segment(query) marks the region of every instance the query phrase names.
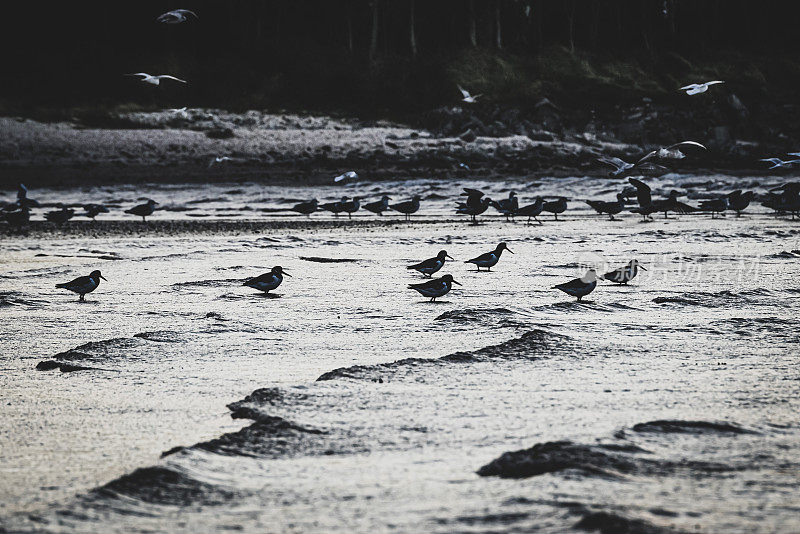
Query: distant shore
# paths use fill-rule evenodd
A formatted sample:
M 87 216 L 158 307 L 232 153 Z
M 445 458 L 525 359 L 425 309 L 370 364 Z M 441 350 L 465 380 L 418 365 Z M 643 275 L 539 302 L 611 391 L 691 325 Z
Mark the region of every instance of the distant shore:
M 72 122 L 45 123 L 23 118 L 0 118 L 4 142 L 0 149 L 0 188 L 11 190 L 20 182 L 33 186 L 62 186 L 105 185 L 120 183 L 164 183 L 251 182 L 319 185 L 331 182 L 333 175 L 355 169 L 363 179 L 372 180 L 424 177 L 448 179 L 469 177 L 492 178 L 511 175 L 534 176 L 604 175 L 609 171 L 595 160 L 605 154 L 636 160 L 647 147 L 620 142 L 611 134 L 579 132 L 554 134 L 544 131 L 513 134 L 482 135 L 471 127 L 456 136 L 382 121 L 365 123 L 353 119 L 250 112 L 236 114 L 218 110 L 194 109 L 183 111 L 136 112 L 113 114 L 103 121 L 86 124 L 77 118 Z M 722 161 L 712 158 L 678 164 L 676 169 L 723 168 L 727 174 L 767 172 L 746 156 Z M 215 158 L 230 158 L 218 163 Z

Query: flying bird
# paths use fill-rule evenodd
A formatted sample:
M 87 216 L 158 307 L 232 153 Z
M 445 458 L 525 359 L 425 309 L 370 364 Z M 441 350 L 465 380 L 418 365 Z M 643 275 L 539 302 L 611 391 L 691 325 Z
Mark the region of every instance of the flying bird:
M 95 290 L 99 285 L 100 279 L 106 280 L 101 274 L 100 270 L 95 270 L 88 275 L 77 278 L 69 282 L 56 284 L 56 287 L 66 289 L 80 295 L 79 296 L 79 301 L 85 301 L 85 295 Z
M 179 24 L 187 21 L 191 18 L 198 19 L 200 18 L 192 11 L 184 9 L 177 9 L 165 13 L 157 17 L 156 21 L 160 23 L 169 24 Z
M 498 263 L 502 253 L 506 249 L 510 254 L 514 254 L 507 246 L 506 242 L 500 242 L 493 251 L 482 254 L 475 258 L 465 261 L 465 263 L 474 263 L 479 272 L 483 266 L 489 273 L 492 266 L 494 266 Z
M 213 158 L 210 162 L 208 166 L 209 168 L 217 164 L 221 164 L 222 163 L 232 161 L 230 162 L 235 161 L 235 158 L 234 158 L 227 156 L 218 156 Z
M 444 266 L 446 258 L 453 259 L 445 250 L 441 250 L 436 257 L 427 259 L 419 263 L 408 266 L 407 269 L 412 270 L 416 270 L 428 277 L 431 278 L 433 274 L 439 271 Z
M 147 73 L 133 73 L 129 74 L 126 74 L 126 76 L 137 76 L 140 78 L 138 81 L 152 85 L 159 86 L 162 80 L 172 80 L 177 82 L 186 84 L 188 82 L 170 75 L 151 75 Z
M 701 83 L 696 83 L 690 84 L 679 89 L 681 91 L 685 91 L 687 95 L 694 95 L 703 93 L 707 91 L 711 85 L 720 84 L 726 83 L 723 81 L 718 80 Z
M 476 103 L 478 98 L 482 96 L 481 94 L 475 95 L 471 95 L 468 91 L 464 89 L 459 85 L 458 88 L 462 95 L 462 102 L 468 103 L 473 104 L 471 103 Z
M 413 284 L 409 284 L 409 288 L 417 291 L 422 295 L 431 299 L 430 302 L 435 302 L 436 298 L 443 296 L 451 290 L 452 284 L 461 285 L 461 284 L 454 280 L 451 274 L 447 274 L 442 277 L 437 279 L 433 279 L 422 283 Z
M 283 280 L 283 276 L 291 276 L 283 270 L 281 266 L 274 266 L 270 272 L 251 279 L 244 282 L 242 285 L 256 289 L 265 293 L 275 289 L 280 286 Z
M 349 171 L 335 177 L 334 178 L 334 183 L 338 183 L 343 181 L 346 180 L 354 180 L 358 178 L 357 172 L 353 171 Z
M 774 156 L 773 158 L 766 158 L 758 160 L 772 164 L 772 166 L 767 170 L 784 167 L 788 168 L 792 167 L 795 163 L 800 163 L 800 159 L 790 160 L 783 160 Z M 800 153 L 796 154 L 788 154 L 791 155 L 800 155 Z
M 615 168 L 611 171 L 609 173 L 610 176 L 620 176 L 631 170 L 635 167 L 635 164 L 630 163 L 623 160 L 617 157 L 601 157 L 596 159 L 599 162 Z
M 704 150 L 708 150 L 705 146 L 699 143 L 692 141 L 685 141 L 657 149 L 650 152 L 641 158 L 635 165 L 638 166 L 644 163 L 655 159 L 659 160 L 676 159 L 682 159 L 686 157 L 686 154 L 682 150 L 692 147 Z
M 647 271 L 645 267 L 639 264 L 638 260 L 633 259 L 626 265 L 622 267 L 606 273 L 601 276 L 602 278 L 615 283 L 625 285 L 638 274 L 638 268 Z
M 585 275 L 579 278 L 574 279 L 568 282 L 554 286 L 552 287 L 566 293 L 569 295 L 577 297 L 578 302 L 585 296 L 591 293 L 595 288 L 597 284 L 597 274 L 595 269 L 589 269 Z

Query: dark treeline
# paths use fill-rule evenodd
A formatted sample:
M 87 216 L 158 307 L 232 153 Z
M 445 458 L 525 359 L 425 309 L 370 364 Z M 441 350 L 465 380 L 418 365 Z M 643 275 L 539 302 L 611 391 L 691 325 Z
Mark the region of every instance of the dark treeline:
M 303 108 L 325 110 L 415 112 L 457 99 L 455 83 L 461 83 L 490 100 L 526 101 L 552 93 L 586 92 L 599 86 L 631 89 L 619 92 L 619 98 L 672 88 L 674 83 L 696 81 L 693 77 L 724 75 L 751 84 L 773 82 L 788 90 L 799 80 L 797 22 L 800 18 L 800 3 L 745 0 L 255 0 L 212 0 L 112 2 L 103 1 L 47 3 L 19 2 L 3 7 L 4 75 L 0 90 L 0 111 L 31 107 L 108 106 L 122 103 L 200 105 L 236 108 Z M 121 74 L 139 71 L 170 74 L 189 80 L 189 86 L 145 87 Z M 178 26 L 155 23 L 157 15 L 174 8 L 192 9 L 200 18 Z

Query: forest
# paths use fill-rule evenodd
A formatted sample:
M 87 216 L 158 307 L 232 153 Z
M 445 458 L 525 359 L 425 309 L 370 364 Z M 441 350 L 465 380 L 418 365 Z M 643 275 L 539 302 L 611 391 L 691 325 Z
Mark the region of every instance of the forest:
M 188 0 L 184 3 L 145 0 L 136 2 L 16 3 L 5 7 L 2 36 L 6 57 L 0 97 L 0 113 L 24 113 L 36 108 L 64 109 L 79 106 L 109 107 L 122 104 L 211 106 L 232 109 L 289 109 L 394 116 L 416 113 L 459 100 L 458 84 L 483 95 L 483 101 L 525 107 L 545 97 L 578 104 L 588 98 L 616 103 L 645 96 L 669 98 L 681 84 L 719 78 L 737 83 L 740 92 L 752 98 L 767 91 L 777 100 L 796 100 L 800 66 L 796 60 L 800 42 L 797 37 L 800 3 L 744 0 L 292 0 Z M 174 75 L 190 83 L 146 87 L 123 74 L 135 72 Z M 158 15 L 175 8 L 191 9 L 199 17 L 177 25 L 156 23 Z

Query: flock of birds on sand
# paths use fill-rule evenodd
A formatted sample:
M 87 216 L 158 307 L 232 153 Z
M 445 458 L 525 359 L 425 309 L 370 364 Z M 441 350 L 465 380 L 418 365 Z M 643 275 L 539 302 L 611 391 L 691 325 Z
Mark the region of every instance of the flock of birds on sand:
M 731 209 L 739 216 L 755 197 L 754 192 L 737 190 L 702 202 L 696 207 L 677 200 L 682 195 L 673 189 L 666 198 L 654 199 L 650 187 L 641 180 L 628 175 L 650 168 L 660 170 L 664 161 L 686 158 L 688 152 L 707 149 L 696 141 L 684 141 L 649 152 L 633 163 L 614 157 L 601 157 L 598 161 L 613 168 L 608 174 L 613 177 L 627 177 L 630 185 L 617 192 L 616 201 L 586 200 L 587 204 L 599 214 L 608 215 L 611 220 L 626 209 L 627 198 L 635 197 L 638 205 L 629 210 L 647 219 L 658 213 L 686 213 L 698 211 L 710 212 L 712 217 Z M 507 198 L 495 201 L 477 189 L 465 188 L 462 194 L 466 198 L 456 204 L 455 213 L 469 216 L 473 223 L 492 206 L 509 220 L 518 216 L 536 220 L 544 212 L 552 213 L 555 219 L 567 209 L 568 198 L 560 197 L 550 200 L 538 196 L 532 204 L 520 206 L 517 195 L 512 191 Z M 383 195 L 379 200 L 362 204 L 362 197 L 344 197 L 332 202 L 320 203 L 315 199 L 301 202 L 287 210 L 308 216 L 319 211 L 328 211 L 337 216 L 345 212 L 350 217 L 361 208 L 378 215 L 391 210 L 401 213 L 408 219 L 420 209 L 421 196 L 415 194 L 411 199 L 391 204 L 389 195 Z M 599 276 L 595 269 L 589 269 L 583 276 L 553 287 L 580 300 L 595 289 L 599 278 L 619 284 L 626 284 L 637 275 L 639 269 L 647 270 L 634 259 L 624 266 Z M 443 249 L 437 256 L 408 266 L 431 279 L 421 283 L 408 284 L 410 288 L 433 301 L 449 293 L 454 284 L 461 285 L 450 274 L 434 279 L 433 275 L 443 268 L 447 259 L 454 259 Z M 793 219 L 800 213 L 800 182 L 790 182 L 770 191 L 762 204 L 778 213 L 790 213 Z M 30 209 L 40 204 L 27 196 L 27 188 L 20 183 L 16 202 L 3 206 L 0 215 L 11 226 L 25 226 L 30 222 Z M 80 301 L 97 288 L 103 276 L 98 269 L 90 274 L 56 286 L 78 294 Z M 244 282 L 245 286 L 267 293 L 279 287 L 287 273 L 278 265 L 269 272 Z M 505 243 L 500 243 L 494 250 L 465 261 L 487 271 L 497 265 L 504 251 L 514 254 Z M 199 18 L 193 11 L 177 8 L 161 15 L 155 20 L 165 24 L 181 24 Z M 138 78 L 141 83 L 158 86 L 164 81 L 187 84 L 186 80 L 164 74 L 156 75 L 140 72 L 125 75 Z M 128 209 L 124 212 L 141 218 L 143 223 L 156 209 L 158 203 L 149 198 L 146 203 Z M 75 215 L 75 209 L 64 206 L 59 210 L 46 213 L 44 219 L 62 225 Z M 800 152 L 787 154 L 794 159 L 766 158 L 760 160 L 771 165 L 770 169 L 791 167 L 800 162 Z M 725 81 L 715 80 L 702 83 L 692 83 L 679 89 L 689 95 L 701 94 Z M 81 215 L 94 220 L 99 214 L 109 212 L 108 207 L 98 204 L 85 204 Z M 482 95 L 475 95 L 458 85 L 464 104 L 475 104 Z M 333 178 L 335 184 L 359 178 L 355 171 L 349 171 Z M 219 156 L 212 160 L 211 165 L 232 161 L 231 157 Z M 172 111 L 185 112 L 186 108 Z
M 447 259 L 454 260 L 445 250 L 441 250 L 436 256 L 408 266 L 407 269 L 417 271 L 430 280 L 409 284 L 408 288 L 416 291 L 433 302 L 450 292 L 453 285 L 462 285 L 450 274 L 446 274 L 437 279 L 432 276 L 443 268 Z M 599 278 L 624 286 L 638 274 L 639 269 L 648 270 L 634 258 L 624 266 L 599 276 L 594 268 L 589 269 L 584 275 L 553 287 L 571 296 L 576 297 L 578 301 L 592 292 L 596 287 Z M 267 294 L 281 286 L 285 275 L 291 277 L 281 266 L 275 266 L 269 272 L 245 281 L 243 285 Z M 56 284 L 57 288 L 65 289 L 79 295 L 79 301 L 84 302 L 86 294 L 93 292 L 104 278 L 98 269 L 88 275 L 80 277 L 68 282 Z M 513 254 L 505 242 L 500 242 L 494 250 L 465 261 L 465 263 L 475 265 L 477 271 L 490 272 L 499 262 L 504 251 Z

